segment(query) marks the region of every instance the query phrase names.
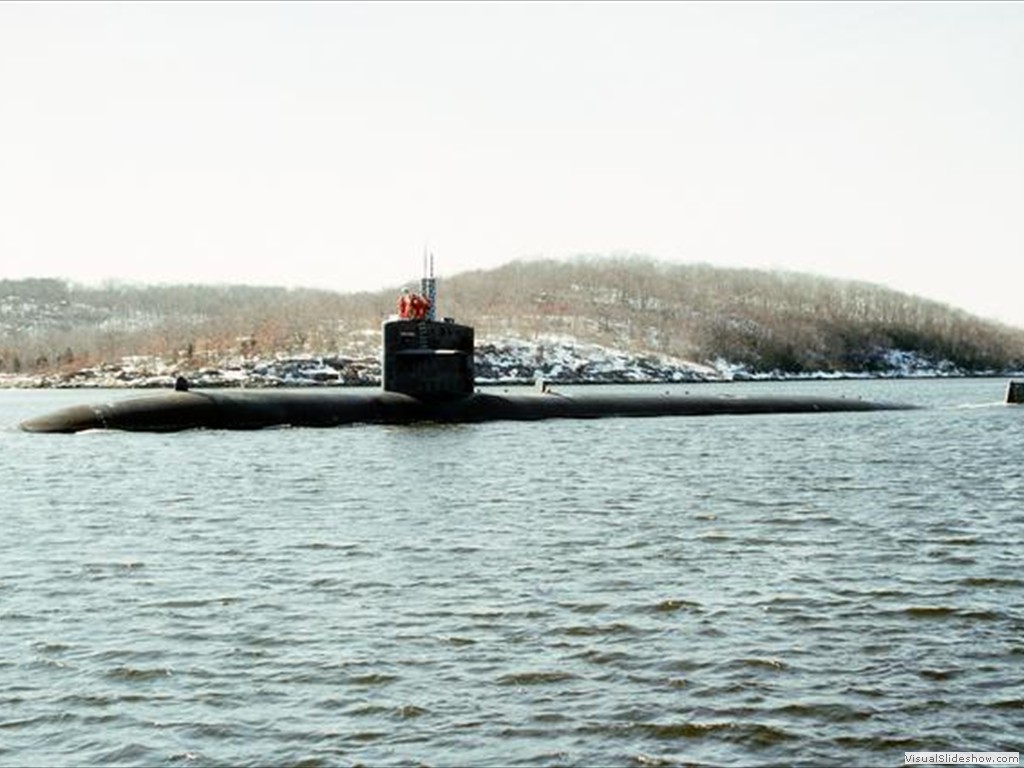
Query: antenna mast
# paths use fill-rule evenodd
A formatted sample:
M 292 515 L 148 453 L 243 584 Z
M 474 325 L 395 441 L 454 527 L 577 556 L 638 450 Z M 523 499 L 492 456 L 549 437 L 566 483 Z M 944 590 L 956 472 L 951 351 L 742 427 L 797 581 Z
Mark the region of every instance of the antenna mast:
M 426 248 L 424 248 L 424 263 L 423 268 L 424 272 L 424 276 L 421 281 L 421 292 L 428 302 L 428 306 L 425 319 L 432 321 L 436 319 L 436 281 L 434 277 L 434 267 L 433 254 L 429 253 L 429 272 L 428 269 L 428 253 Z

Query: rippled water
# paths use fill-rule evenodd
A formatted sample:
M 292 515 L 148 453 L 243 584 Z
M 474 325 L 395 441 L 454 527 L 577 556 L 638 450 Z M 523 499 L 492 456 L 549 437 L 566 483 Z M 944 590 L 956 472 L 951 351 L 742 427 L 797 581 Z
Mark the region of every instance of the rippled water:
M 7 765 L 397 765 L 900 765 L 904 750 L 1019 751 L 1024 744 L 1024 472 L 1020 463 L 1024 407 L 1002 407 L 1003 380 L 746 385 L 758 392 L 799 390 L 916 402 L 931 408 L 908 412 L 649 419 L 147 434 L 28 435 L 15 430 L 18 420 L 70 404 L 126 396 L 100 392 L 0 392 L 0 643 L 0 763 Z

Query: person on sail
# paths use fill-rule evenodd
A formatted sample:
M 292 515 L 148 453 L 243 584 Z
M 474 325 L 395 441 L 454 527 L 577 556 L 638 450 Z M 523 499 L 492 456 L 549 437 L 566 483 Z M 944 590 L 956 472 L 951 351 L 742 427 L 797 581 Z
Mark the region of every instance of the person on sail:
M 410 290 L 404 286 L 398 300 L 398 314 L 400 319 L 408 319 L 410 311 L 411 297 Z
M 428 311 L 430 307 L 430 303 L 428 299 L 417 293 L 412 293 L 410 299 L 409 315 L 411 319 L 421 320 L 426 318 Z
M 423 319 L 427 316 L 430 306 L 429 300 L 417 293 L 410 291 L 407 287 L 403 289 L 398 301 L 398 314 L 401 319 Z

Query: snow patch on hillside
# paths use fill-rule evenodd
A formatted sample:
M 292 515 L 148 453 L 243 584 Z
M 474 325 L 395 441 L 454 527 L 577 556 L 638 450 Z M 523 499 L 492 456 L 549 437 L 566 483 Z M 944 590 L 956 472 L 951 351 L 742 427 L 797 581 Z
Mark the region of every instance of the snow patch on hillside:
M 969 375 L 948 361 L 933 361 L 915 353 L 902 350 L 879 350 L 874 360 L 874 372 L 814 372 L 810 373 L 756 372 L 722 359 L 701 363 L 655 354 L 638 354 L 588 343 L 566 336 L 541 336 L 531 340 L 517 338 L 491 337 L 477 340 L 475 360 L 476 381 L 481 384 L 531 384 L 540 379 L 554 384 L 657 383 L 714 381 L 933 377 Z M 380 353 L 368 355 L 365 345 L 356 354 L 327 356 L 230 357 L 199 367 L 170 363 L 154 357 L 125 357 L 119 362 L 57 375 L 0 374 L 0 387 L 41 388 L 171 388 L 177 376 L 185 376 L 193 388 L 216 387 L 294 387 L 379 386 L 381 378 Z
M 656 383 L 712 380 L 720 378 L 714 368 L 662 355 L 639 355 L 594 344 L 580 343 L 574 337 L 548 336 L 531 341 L 512 338 L 489 338 L 477 343 L 476 376 L 479 383 L 528 383 L 541 379 L 555 383 Z

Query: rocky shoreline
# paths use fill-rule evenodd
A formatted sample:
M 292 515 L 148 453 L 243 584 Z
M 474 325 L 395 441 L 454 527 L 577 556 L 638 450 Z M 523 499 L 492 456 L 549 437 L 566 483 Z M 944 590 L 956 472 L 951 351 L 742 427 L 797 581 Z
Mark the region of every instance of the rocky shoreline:
M 885 353 L 885 367 L 869 372 L 756 373 L 722 360 L 702 364 L 654 354 L 641 355 L 561 338 L 528 341 L 516 339 L 485 340 L 477 345 L 475 361 L 477 383 L 484 385 L 529 385 L 540 379 L 555 384 L 651 384 L 753 380 L 956 377 L 986 375 L 1021 375 L 1017 373 L 964 371 L 944 361 L 932 361 L 894 349 Z M 168 362 L 156 357 L 127 357 L 118 362 L 59 373 L 39 374 L 0 374 L 0 388 L 111 389 L 123 388 L 144 389 L 173 387 L 178 376 L 186 378 L 191 388 L 356 387 L 381 385 L 381 364 L 377 356 L 339 354 L 328 356 L 308 355 L 264 357 L 229 357 L 202 365 Z

